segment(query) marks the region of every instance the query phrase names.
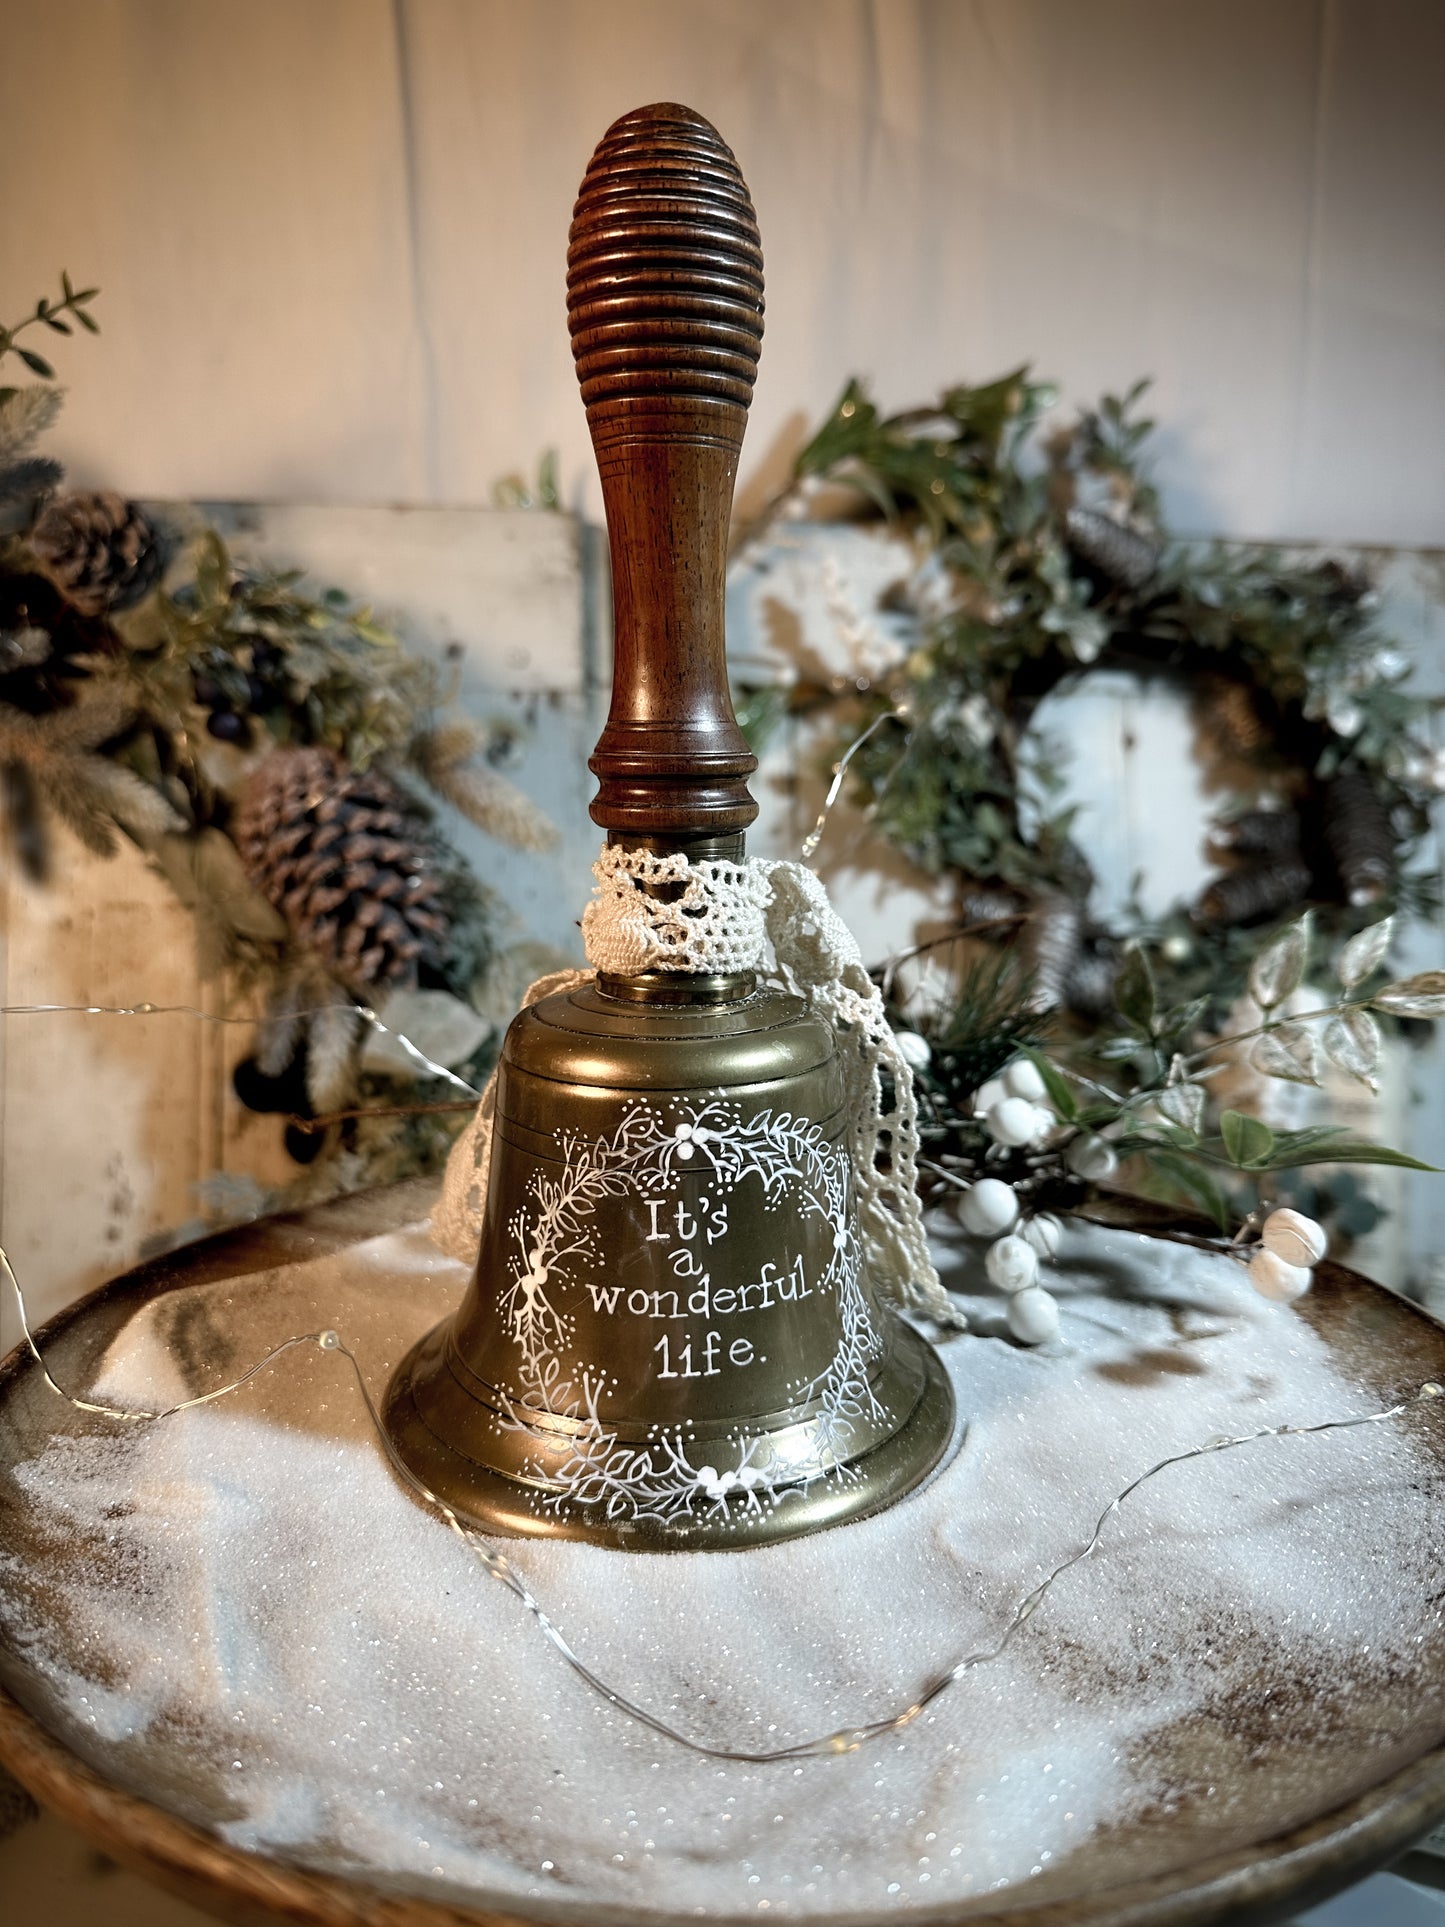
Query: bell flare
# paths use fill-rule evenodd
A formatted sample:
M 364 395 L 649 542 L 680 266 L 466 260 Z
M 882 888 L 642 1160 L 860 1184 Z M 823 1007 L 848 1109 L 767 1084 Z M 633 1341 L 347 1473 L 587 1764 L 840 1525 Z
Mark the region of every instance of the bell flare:
M 787 1538 L 881 1508 L 918 1483 L 941 1458 L 954 1428 L 953 1393 L 934 1349 L 875 1293 L 854 1204 L 839 1036 L 796 998 L 773 990 L 712 1006 L 630 1004 L 588 984 L 535 1003 L 512 1023 L 499 1064 L 488 1193 L 477 1266 L 458 1312 L 420 1341 L 395 1374 L 384 1413 L 393 1446 L 413 1474 L 461 1515 L 496 1531 L 657 1549 L 747 1545 Z

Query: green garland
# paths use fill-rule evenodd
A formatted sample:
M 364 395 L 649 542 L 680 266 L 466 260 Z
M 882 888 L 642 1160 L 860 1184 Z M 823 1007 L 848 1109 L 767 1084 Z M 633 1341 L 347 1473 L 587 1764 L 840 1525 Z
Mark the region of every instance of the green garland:
M 34 451 L 61 405 L 52 364 L 17 336 L 27 330 L 99 332 L 88 307 L 97 290 L 75 291 L 63 276 L 61 294 L 0 333 L 0 362 L 15 355 L 38 381 L 0 389 L 0 773 L 10 847 L 22 871 L 39 884 L 49 875 L 52 820 L 61 819 L 98 855 L 135 844 L 194 916 L 202 974 L 223 972 L 262 1012 L 255 1057 L 237 1071 L 236 1091 L 250 1107 L 288 1116 L 287 1145 L 302 1164 L 328 1154 L 306 1178 L 307 1196 L 435 1166 L 455 1124 L 452 1088 L 396 1087 L 362 1062 L 367 1033 L 358 1010 L 399 989 L 430 992 L 433 1024 L 456 1042 L 460 1004 L 483 997 L 501 920 L 493 899 L 443 833 L 437 805 L 452 806 L 488 833 L 522 847 L 545 848 L 556 833 L 493 764 L 511 747 L 508 736 L 447 715 L 440 675 L 341 589 L 310 592 L 300 574 L 241 565 L 212 528 L 170 529 L 153 512 L 110 491 L 63 491 L 60 464 Z M 476 1043 L 462 1070 L 481 1075 L 490 1060 L 489 1024 L 461 1017 L 461 1033 Z M 342 919 L 367 936 L 346 950 Z

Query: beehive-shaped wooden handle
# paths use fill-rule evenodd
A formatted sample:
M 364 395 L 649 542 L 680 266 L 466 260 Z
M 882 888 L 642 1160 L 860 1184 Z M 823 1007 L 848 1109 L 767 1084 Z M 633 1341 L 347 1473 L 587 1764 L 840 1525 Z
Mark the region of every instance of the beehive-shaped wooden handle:
M 614 682 L 609 718 L 589 765 L 600 780 L 591 815 L 614 835 L 690 838 L 741 831 L 758 813 L 745 781 L 757 766 L 733 713 L 726 677 L 724 619 L 726 545 L 736 470 L 761 345 L 763 306 L 762 259 L 754 210 L 735 158 L 712 125 L 687 107 L 661 103 L 623 115 L 600 141 L 582 183 L 569 238 L 568 308 L 572 346 L 604 494 L 612 563 L 615 621 Z

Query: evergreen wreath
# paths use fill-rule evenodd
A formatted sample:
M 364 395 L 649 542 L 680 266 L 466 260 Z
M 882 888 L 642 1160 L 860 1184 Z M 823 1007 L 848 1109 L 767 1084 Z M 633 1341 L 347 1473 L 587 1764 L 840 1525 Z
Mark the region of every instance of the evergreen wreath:
M 914 646 L 860 690 L 852 680 L 796 683 L 785 698 L 793 709 L 840 708 L 839 750 L 852 748 L 849 774 L 878 827 L 928 872 L 958 879 L 960 920 L 1018 936 L 1041 1000 L 1093 1025 L 1115 1008 L 1110 987 L 1126 942 L 1146 944 L 1163 994 L 1176 1001 L 1204 994 L 1221 1014 L 1244 986 L 1254 927 L 1285 922 L 1313 908 L 1317 943 L 1337 942 L 1386 911 L 1431 912 L 1435 887 L 1414 862 L 1445 775 L 1445 759 L 1422 731 L 1434 704 L 1407 689 L 1408 660 L 1379 628 L 1372 584 L 1335 560 L 1297 561 L 1268 550 L 1170 540 L 1144 458 L 1154 423 L 1139 412 L 1145 382 L 1044 432 L 1056 391 L 1021 368 L 982 387 L 952 387 L 932 406 L 883 417 L 858 381 L 850 381 L 828 421 L 798 456 L 792 482 L 742 540 L 744 549 L 765 543 L 778 518 L 805 512 L 824 487 L 842 487 L 915 540 L 919 567 L 889 593 L 888 606 L 913 618 Z M 1107 929 L 1087 909 L 1092 875 L 1045 747 L 1030 740 L 1029 725 L 1044 697 L 1104 666 L 1187 680 L 1204 722 L 1237 761 L 1253 766 L 1260 795 L 1243 799 L 1220 831 L 1227 867 L 1200 899 L 1160 920 Z M 778 699 L 755 691 L 754 716 Z
M 910 638 L 880 670 L 741 692 L 755 736 L 783 711 L 837 713 L 834 760 L 879 829 L 927 872 L 954 879 L 963 958 L 952 1010 L 923 1015 L 911 1007 L 895 964 L 883 973 L 896 1026 L 922 1031 L 916 1045 L 934 1156 L 969 1155 L 977 1088 L 1047 1033 L 1084 1072 L 1109 1066 L 1142 1095 L 1189 1041 L 1239 1029 L 1261 941 L 1306 919 L 1318 963 L 1328 968 L 1362 927 L 1437 909 L 1436 878 L 1420 856 L 1445 765 L 1425 730 L 1435 704 L 1408 689 L 1409 660 L 1380 628 L 1375 590 L 1365 576 L 1333 559 L 1301 560 L 1253 546 L 1171 540 L 1149 474 L 1145 382 L 1056 424 L 1056 390 L 1021 367 L 986 385 L 950 387 L 936 403 L 884 417 L 856 379 L 797 458 L 791 482 L 740 539 L 737 554 L 759 559 L 781 520 L 819 516 L 842 497 L 849 520 L 882 520 L 911 537 L 917 565 L 882 601 Z M 1202 724 L 1248 783 L 1215 838 L 1223 869 L 1200 898 L 1152 920 L 1137 911 L 1111 927 L 1089 907 L 1093 876 L 1047 748 L 1029 728 L 1043 698 L 1107 666 L 1176 680 L 1187 686 Z M 1160 1019 L 1141 1057 L 1139 982 Z M 1376 1214 L 1366 1199 L 1348 1229 L 1364 1229 Z M 1297 1065 L 1269 1073 L 1316 1082 Z M 1152 1190 L 1163 1169 L 1131 1175 Z M 1332 1199 L 1312 1191 L 1307 1202 L 1330 1212 Z M 1166 1187 L 1200 1202 L 1197 1184 Z

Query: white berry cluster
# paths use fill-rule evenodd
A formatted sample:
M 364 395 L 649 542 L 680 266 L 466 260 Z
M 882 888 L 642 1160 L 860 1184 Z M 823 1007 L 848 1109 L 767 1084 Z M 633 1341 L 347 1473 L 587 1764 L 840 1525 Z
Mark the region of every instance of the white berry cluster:
M 1293 1302 L 1309 1289 L 1313 1276 L 1312 1267 L 1326 1255 L 1327 1237 L 1319 1222 L 1291 1208 L 1284 1207 L 1272 1210 L 1263 1222 L 1260 1242 L 1248 1260 L 1247 1271 L 1254 1288 L 1265 1298 L 1278 1302 Z
M 1058 1305 L 1040 1281 L 1041 1263 L 1055 1256 L 1061 1232 L 1058 1218 L 1034 1209 L 1031 1200 L 1047 1167 L 1092 1184 L 1107 1183 L 1118 1170 L 1118 1153 L 1106 1137 L 1088 1129 L 1060 1130 L 1044 1077 L 1034 1061 L 1020 1057 L 978 1088 L 973 1111 L 990 1142 L 986 1160 L 1013 1170 L 1014 1181 L 984 1175 L 958 1192 L 955 1206 L 960 1223 L 972 1235 L 988 1242 L 984 1268 L 991 1283 L 1006 1296 L 1008 1328 L 1020 1342 L 1037 1346 L 1057 1338 L 1060 1328 Z M 1259 1243 L 1241 1252 L 1252 1284 L 1264 1298 L 1290 1303 L 1310 1288 L 1313 1266 L 1326 1255 L 1327 1237 L 1319 1223 L 1292 1208 L 1281 1207 L 1265 1217 Z M 932 1057 L 929 1043 L 915 1032 L 897 1033 L 900 1054 L 914 1071 L 926 1070 Z
M 1036 1065 L 1027 1059 L 1019 1059 L 1009 1065 L 999 1076 L 988 1080 L 976 1091 L 974 1111 L 995 1143 L 1011 1149 L 1037 1145 L 1053 1130 L 1057 1122 L 1055 1113 L 1044 1101 L 1047 1092 L 1044 1081 Z
M 1058 1218 L 1042 1213 L 1021 1220 L 1020 1200 L 1013 1185 L 997 1177 L 981 1177 L 960 1195 L 956 1210 L 965 1230 L 990 1241 L 984 1264 L 988 1279 L 1007 1296 L 1007 1320 L 1011 1333 L 1024 1344 L 1043 1344 L 1059 1336 L 1059 1312 L 1054 1298 L 1040 1283 L 1040 1264 L 1056 1252 L 1061 1230 Z M 978 1089 L 974 1110 L 994 1144 L 1014 1150 L 1039 1145 L 1056 1128 L 1057 1116 L 1047 1104 L 1045 1082 L 1033 1062 L 1020 1058 Z

